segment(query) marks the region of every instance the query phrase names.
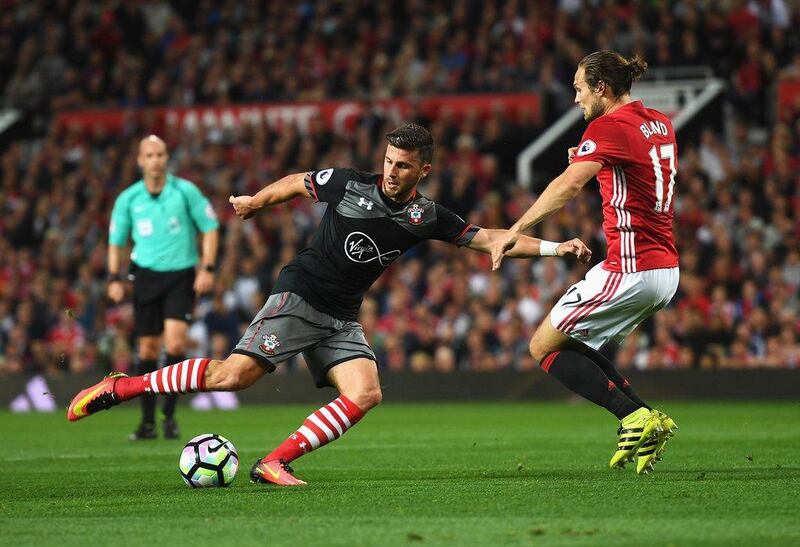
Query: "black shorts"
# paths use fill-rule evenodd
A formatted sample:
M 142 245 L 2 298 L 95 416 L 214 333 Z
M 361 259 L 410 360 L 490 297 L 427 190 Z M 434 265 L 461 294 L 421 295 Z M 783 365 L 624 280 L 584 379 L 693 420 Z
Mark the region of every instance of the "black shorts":
M 133 293 L 135 332 L 137 336 L 154 336 L 163 333 L 164 319 L 174 319 L 191 322 L 195 299 L 194 288 L 195 272 L 194 268 L 176 271 L 159 272 L 135 266 L 130 270 L 134 277 L 133 288 Z

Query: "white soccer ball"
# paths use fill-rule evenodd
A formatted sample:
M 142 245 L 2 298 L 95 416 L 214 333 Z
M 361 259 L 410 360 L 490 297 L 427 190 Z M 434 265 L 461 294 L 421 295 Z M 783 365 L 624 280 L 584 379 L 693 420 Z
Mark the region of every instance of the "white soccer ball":
M 186 484 L 192 487 L 214 487 L 230 485 L 237 473 L 239 462 L 237 451 L 231 442 L 222 436 L 215 434 L 202 434 L 191 439 L 182 450 L 179 463 L 179 469 L 182 477 Z

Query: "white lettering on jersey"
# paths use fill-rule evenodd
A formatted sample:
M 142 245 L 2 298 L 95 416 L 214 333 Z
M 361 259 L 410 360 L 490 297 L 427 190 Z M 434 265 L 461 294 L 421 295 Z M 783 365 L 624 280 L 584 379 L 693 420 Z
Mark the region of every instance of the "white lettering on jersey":
M 644 123 L 639 126 L 640 131 L 642 132 L 646 139 L 649 139 L 653 134 L 664 136 L 668 136 L 668 131 L 666 126 L 663 122 L 659 121 L 651 121 L 648 123 Z
M 598 148 L 595 142 L 591 140 L 586 140 L 579 145 L 577 153 L 578 156 L 584 156 L 592 153 Z
M 352 232 L 347 237 L 344 244 L 345 255 L 352 261 L 359 263 L 368 263 L 377 259 L 382 266 L 387 266 L 401 254 L 401 250 L 395 250 L 385 253 L 381 253 L 376 243 L 368 235 L 361 232 Z
M 326 169 L 316 173 L 315 177 L 315 181 L 317 185 L 321 186 L 326 184 L 330 178 L 333 172 L 333 169 Z

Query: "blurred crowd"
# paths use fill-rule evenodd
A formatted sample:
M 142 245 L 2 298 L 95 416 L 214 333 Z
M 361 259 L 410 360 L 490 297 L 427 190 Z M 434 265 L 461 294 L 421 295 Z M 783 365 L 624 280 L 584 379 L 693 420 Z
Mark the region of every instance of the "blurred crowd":
M 569 103 L 574 65 L 588 50 L 608 49 L 641 54 L 654 68 L 681 65 L 710 65 L 717 75 L 731 80 L 731 99 L 743 114 L 759 124 L 764 121 L 766 92 L 782 66 L 800 65 L 796 31 L 800 13 L 791 11 L 784 0 L 675 1 L 615 0 L 408 0 L 396 2 L 373 2 L 369 0 L 278 2 L 251 0 L 140 0 L 2 0 L 0 14 L 0 86 L 8 105 L 39 112 L 94 107 L 218 104 L 283 100 L 319 100 L 338 97 L 379 99 L 388 96 L 531 90 L 543 92 L 553 113 Z
M 638 329 L 614 354 L 621 366 L 641 368 L 800 367 L 800 112 L 770 124 L 770 82 L 800 75 L 798 36 L 788 30 L 800 20 L 781 0 L 729 2 L 654 2 L 508 1 L 304 2 L 26 1 L 0 1 L 0 85 L 7 105 L 53 113 L 68 108 L 198 104 L 353 96 L 367 98 L 428 93 L 538 90 L 545 99 L 545 111 L 555 115 L 571 104 L 573 67 L 586 52 L 603 47 L 642 53 L 652 66 L 709 64 L 730 83 L 728 101 L 739 116 L 726 136 L 706 130 L 698 142 L 681 144 L 675 203 L 675 233 L 681 256 L 682 283 L 672 304 Z M 0 157 L 0 374 L 133 369 L 132 305 L 111 306 L 105 297 L 106 238 L 110 208 L 118 192 L 138 178 L 135 160 L 138 140 L 153 128 L 129 124 L 122 135 L 65 128 L 10 145 Z M 245 223 L 236 218 L 226 201 L 231 194 L 252 193 L 286 173 L 336 166 L 381 169 L 384 133 L 392 128 L 379 111 L 366 111 L 350 134 L 335 134 L 322 127 L 305 136 L 290 127 L 277 133 L 265 125 L 244 126 L 220 139 L 219 132 L 201 128 L 190 134 L 167 129 L 171 171 L 197 183 L 210 198 L 221 220 L 221 256 L 214 294 L 199 301 L 190 331 L 190 354 L 224 358 L 263 303 L 281 269 L 304 245 L 325 208 L 307 201 L 291 202 Z M 501 272 L 491 272 L 488 256 L 432 241 L 400 258 L 367 294 L 360 319 L 384 369 L 422 371 L 525 369 L 537 366 L 526 352 L 530 335 L 557 298 L 589 268 L 562 259 L 506 260 Z M 487 118 L 414 119 L 431 128 L 437 143 L 433 172 L 420 191 L 474 223 L 487 228 L 508 228 L 537 197 L 514 182 L 515 153 L 542 131 L 547 119 L 512 119 L 498 109 Z M 599 260 L 604 254 L 597 183 L 590 183 L 578 198 L 540 227 L 536 234 L 552 241 L 581 236 Z M 300 368 L 299 358 L 280 371 Z

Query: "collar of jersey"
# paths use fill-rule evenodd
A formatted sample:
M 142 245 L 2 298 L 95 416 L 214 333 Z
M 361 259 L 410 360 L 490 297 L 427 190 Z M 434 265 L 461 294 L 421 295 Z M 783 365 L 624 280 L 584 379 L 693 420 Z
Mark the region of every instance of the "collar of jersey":
M 161 190 L 157 195 L 153 195 L 147 188 L 145 181 L 144 183 L 144 178 L 141 179 L 145 189 L 146 193 L 153 199 L 158 199 L 165 194 L 173 179 L 175 178 L 173 174 L 167 173 L 165 177 L 165 181 L 164 185 Z

